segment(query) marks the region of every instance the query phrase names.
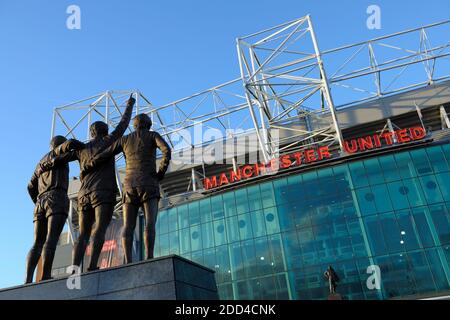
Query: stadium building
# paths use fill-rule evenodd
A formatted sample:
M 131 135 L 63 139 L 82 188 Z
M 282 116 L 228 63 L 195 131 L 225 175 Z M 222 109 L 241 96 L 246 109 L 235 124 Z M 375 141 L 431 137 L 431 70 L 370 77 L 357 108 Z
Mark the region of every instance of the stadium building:
M 324 272 L 330 264 L 341 278 L 336 290 L 346 299 L 443 299 L 450 296 L 450 90 L 448 38 L 450 23 L 446 21 L 320 52 L 310 17 L 308 16 L 236 40 L 241 77 L 169 104 L 155 106 L 139 91 L 108 91 L 55 109 L 52 133 L 83 139 L 94 119 L 105 119 L 113 128 L 119 120 L 127 97 L 133 92 L 138 96 L 136 113 L 146 112 L 153 118 L 154 128 L 173 146 L 173 160 L 161 187 L 160 211 L 157 224 L 156 256 L 177 254 L 215 270 L 220 299 L 327 299 L 329 291 Z M 55 277 L 71 262 L 67 251 L 77 236 L 76 194 L 80 183 L 75 177 L 70 186 L 71 206 L 64 246 L 57 249 Z M 120 243 L 121 207 L 119 202 L 100 260 L 102 268 L 123 263 Z M 135 257 L 142 260 L 141 223 L 135 238 Z M 118 156 L 117 180 L 122 181 L 124 160 Z

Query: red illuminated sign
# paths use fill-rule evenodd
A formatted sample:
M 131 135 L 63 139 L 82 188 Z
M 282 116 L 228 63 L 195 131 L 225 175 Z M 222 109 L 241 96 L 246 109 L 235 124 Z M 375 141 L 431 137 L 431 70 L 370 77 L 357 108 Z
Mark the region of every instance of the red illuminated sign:
M 241 166 L 236 170 L 232 170 L 223 173 L 217 176 L 208 177 L 203 180 L 204 190 L 212 189 L 264 174 L 276 173 L 280 170 L 292 167 L 311 164 L 325 159 L 332 158 L 332 154 L 329 150 L 328 146 L 320 146 L 320 147 L 308 149 L 284 155 L 265 163 L 248 164 Z M 354 139 L 344 141 L 344 149 L 349 154 L 380 148 L 385 145 L 401 144 L 422 139 L 426 136 L 425 130 L 421 127 L 413 127 L 406 129 L 401 129 L 394 132 L 388 132 L 381 134 L 376 134 Z

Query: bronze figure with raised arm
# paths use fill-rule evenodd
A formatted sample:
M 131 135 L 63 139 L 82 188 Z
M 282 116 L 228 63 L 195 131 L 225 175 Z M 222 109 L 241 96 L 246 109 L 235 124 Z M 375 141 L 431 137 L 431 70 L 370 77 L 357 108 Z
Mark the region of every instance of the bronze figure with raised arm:
M 68 214 L 69 205 L 69 201 L 67 193 L 69 182 L 69 169 L 68 162 L 71 156 L 72 148 L 79 148 L 80 146 L 76 141 L 72 140 L 67 141 L 65 137 L 61 136 L 55 136 L 51 141 L 50 145 L 52 150 L 43 157 L 38 164 L 28 185 L 28 191 L 32 200 L 35 204 L 34 215 L 34 243 L 27 256 L 26 277 L 25 283 L 31 283 L 33 279 L 33 275 L 39 259 L 42 254 L 43 272 L 41 280 L 46 280 L 51 279 L 51 270 L 57 244 Z M 56 155 L 64 142 L 66 150 L 70 151 L 58 156 Z M 47 168 L 47 163 L 52 160 L 53 164 L 52 168 Z
M 153 258 L 155 239 L 155 226 L 157 218 L 158 204 L 160 198 L 159 185 L 165 174 L 168 168 L 171 157 L 171 149 L 164 139 L 156 131 L 150 131 L 152 124 L 151 119 L 145 114 L 139 114 L 134 118 L 133 123 L 135 130 L 134 132 L 117 140 L 112 146 L 92 159 L 91 163 L 87 165 L 88 172 L 115 155 L 123 151 L 126 161 L 126 175 L 124 180 L 123 197 L 122 197 L 124 220 L 124 226 L 122 232 L 122 244 L 125 255 L 125 263 L 132 263 L 132 251 L 133 235 L 138 215 L 139 207 L 143 208 L 146 223 L 144 230 L 145 259 L 149 259 Z M 161 151 L 162 155 L 158 171 L 156 169 L 156 151 L 157 147 Z
M 87 174 L 83 174 L 86 164 L 95 156 L 110 146 L 123 136 L 130 122 L 133 108 L 136 100 L 131 95 L 127 102 L 126 109 L 120 121 L 115 130 L 108 134 L 108 125 L 101 121 L 94 122 L 90 128 L 91 140 L 87 143 L 77 142 L 83 146 L 75 152 L 71 153 L 71 157 L 70 161 L 79 160 L 81 176 L 80 177 L 81 185 L 78 195 L 78 211 L 80 231 L 79 236 L 74 247 L 72 257 L 72 264 L 79 267 L 82 261 L 90 238 L 92 238 L 92 253 L 88 270 L 90 271 L 98 269 L 98 261 L 105 239 L 107 228 L 112 218 L 118 190 L 116 179 L 115 164 L 115 160 L 114 156 L 109 157 L 100 164 L 92 168 Z M 69 145 L 63 144 L 56 156 L 61 155 L 68 151 Z M 46 167 L 52 167 L 53 161 L 45 164 Z

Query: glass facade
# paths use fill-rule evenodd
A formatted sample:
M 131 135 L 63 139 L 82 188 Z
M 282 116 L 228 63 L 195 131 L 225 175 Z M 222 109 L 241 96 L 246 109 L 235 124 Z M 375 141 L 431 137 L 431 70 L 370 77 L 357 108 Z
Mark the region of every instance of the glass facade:
M 327 281 L 322 274 L 331 263 L 341 280 L 337 290 L 346 299 L 387 299 L 402 296 L 443 292 L 450 289 L 450 144 L 399 152 L 337 165 L 280 178 L 216 195 L 161 211 L 158 218 L 155 256 L 178 254 L 214 269 L 221 299 L 326 299 L 328 295 Z M 380 267 L 381 289 L 368 289 L 367 282 L 372 273 L 367 268 L 374 265 Z

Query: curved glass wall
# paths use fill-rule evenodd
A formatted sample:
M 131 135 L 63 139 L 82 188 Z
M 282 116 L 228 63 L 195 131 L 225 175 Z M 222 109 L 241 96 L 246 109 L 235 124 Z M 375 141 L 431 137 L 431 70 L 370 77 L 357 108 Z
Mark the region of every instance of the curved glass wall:
M 280 178 L 202 199 L 159 212 L 155 256 L 178 254 L 215 270 L 221 299 L 327 299 L 328 287 L 323 273 L 331 264 L 341 278 L 337 291 L 346 299 L 385 299 L 406 296 L 444 292 L 450 288 L 450 144 L 385 155 L 338 165 Z M 379 266 L 381 285 L 380 290 L 367 285 L 373 274 L 369 266 Z

